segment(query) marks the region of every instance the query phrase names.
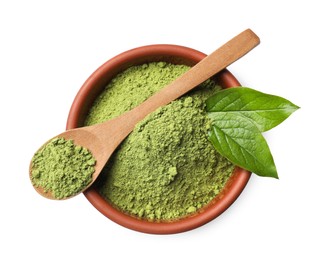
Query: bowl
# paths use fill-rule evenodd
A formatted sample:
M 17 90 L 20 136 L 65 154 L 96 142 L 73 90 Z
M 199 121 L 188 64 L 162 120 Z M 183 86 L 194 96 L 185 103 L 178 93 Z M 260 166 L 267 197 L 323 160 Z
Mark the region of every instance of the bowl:
M 109 60 L 99 67 L 84 83 L 77 94 L 72 104 L 67 121 L 66 129 L 70 129 L 83 126 L 87 114 L 94 101 L 114 76 L 131 66 L 150 62 L 161 61 L 192 66 L 204 58 L 206 55 L 196 50 L 183 46 L 164 44 L 150 45 L 144 46 L 129 50 L 118 55 Z M 88 201 L 99 211 L 105 216 L 118 224 L 135 231 L 154 234 L 169 234 L 178 233 L 194 229 L 207 223 L 220 215 L 236 200 L 243 190 L 249 180 L 251 173 L 243 169 L 236 167 L 224 188 L 211 202 L 194 214 L 177 220 L 157 222 L 153 222 L 135 217 L 118 210 L 99 194 L 99 192 L 93 186 L 83 193 Z M 214 77 L 220 85 L 225 88 L 240 86 L 238 80 L 225 68 Z

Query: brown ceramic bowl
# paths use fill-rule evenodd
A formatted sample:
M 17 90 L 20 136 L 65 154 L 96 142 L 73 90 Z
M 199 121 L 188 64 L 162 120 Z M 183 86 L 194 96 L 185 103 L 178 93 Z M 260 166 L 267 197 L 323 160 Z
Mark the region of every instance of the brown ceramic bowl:
M 206 55 L 193 49 L 181 46 L 160 44 L 145 46 L 130 50 L 116 56 L 105 63 L 101 66 L 88 78 L 79 91 L 73 102 L 67 121 L 67 129 L 83 126 L 85 117 L 97 96 L 101 93 L 104 88 L 115 75 L 131 66 L 154 61 L 161 61 L 170 62 L 176 64 L 183 64 L 191 66 L 203 59 Z M 89 202 L 104 215 L 113 221 L 127 228 L 141 232 L 157 234 L 166 234 L 177 233 L 190 230 L 198 227 L 210 221 L 218 216 L 222 213 L 235 201 L 242 191 L 250 178 L 250 172 L 237 167 L 224 188 L 219 195 L 206 206 L 193 215 L 181 219 L 164 222 L 152 222 L 134 217 L 124 213 L 118 210 L 106 201 L 93 186 L 84 193 Z M 241 85 L 238 81 L 229 71 L 225 69 L 216 76 L 219 84 L 225 88 L 235 87 Z

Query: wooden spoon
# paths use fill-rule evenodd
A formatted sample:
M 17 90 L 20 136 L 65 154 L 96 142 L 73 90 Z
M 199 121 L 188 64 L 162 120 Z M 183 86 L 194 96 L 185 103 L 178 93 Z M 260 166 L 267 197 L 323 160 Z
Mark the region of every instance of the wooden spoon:
M 76 145 L 82 146 L 91 151 L 97 162 L 95 166 L 95 170 L 92 182 L 80 192 L 84 192 L 96 179 L 114 151 L 133 129 L 137 123 L 143 119 L 150 113 L 160 107 L 165 105 L 178 98 L 200 84 L 214 75 L 243 56 L 260 43 L 259 37 L 251 30 L 247 29 L 232 39 L 205 58 L 198 63 L 177 79 L 165 87 L 135 108 L 115 118 L 100 124 L 67 130 L 56 137 L 62 137 L 68 140 L 72 139 Z M 45 192 L 41 187 L 34 187 L 38 192 L 45 197 L 51 199 L 56 199 L 51 192 Z M 30 179 L 31 177 L 31 162 L 30 167 Z

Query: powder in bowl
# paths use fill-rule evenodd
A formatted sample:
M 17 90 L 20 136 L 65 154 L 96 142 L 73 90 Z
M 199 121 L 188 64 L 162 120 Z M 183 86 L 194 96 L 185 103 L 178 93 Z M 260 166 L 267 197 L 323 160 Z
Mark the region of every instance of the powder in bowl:
M 113 205 L 122 211 L 134 216 L 150 220 L 165 221 L 184 217 L 195 212 L 210 202 L 221 191 L 235 167 L 226 159 L 217 153 L 207 138 L 210 123 L 205 111 L 204 102 L 209 96 L 216 92 L 219 88 L 211 79 L 186 95 L 157 110 L 149 115 L 136 126 L 134 130 L 125 140 L 113 155 L 98 180 L 97 188 L 104 197 Z M 116 76 L 97 99 L 92 107 L 86 120 L 86 125 L 103 122 L 133 108 L 190 68 L 183 65 L 175 65 L 163 62 L 152 63 L 134 66 Z

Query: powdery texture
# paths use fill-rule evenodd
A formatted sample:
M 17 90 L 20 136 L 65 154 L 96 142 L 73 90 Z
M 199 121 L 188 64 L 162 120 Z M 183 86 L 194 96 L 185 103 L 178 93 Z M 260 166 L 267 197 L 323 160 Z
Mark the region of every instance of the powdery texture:
M 218 89 L 214 82 L 209 80 L 202 86 L 152 113 L 139 123 L 114 154 L 104 170 L 98 182 L 98 188 L 101 194 L 115 206 L 126 213 L 150 220 L 170 220 L 180 218 L 193 213 L 207 204 L 219 193 L 232 173 L 234 166 L 226 159 L 217 153 L 207 138 L 210 122 L 206 115 L 204 101 Z M 96 102 L 89 115 L 86 123 L 95 123 L 104 121 L 128 110 L 135 106 L 186 71 L 190 67 L 161 63 L 151 63 L 130 68 L 118 76 L 106 89 Z M 123 97 L 120 102 L 117 96 L 124 97 L 127 92 L 127 100 Z M 115 89 L 121 92 L 114 95 Z
M 34 186 L 43 188 L 45 192 L 51 192 L 55 198 L 60 199 L 66 198 L 76 194 L 83 190 L 92 180 L 92 176 L 96 162 L 91 153 L 85 148 L 74 145 L 73 140 L 66 140 L 63 138 L 54 138 L 38 151 L 34 156 L 32 160 L 31 175 L 31 179 Z

